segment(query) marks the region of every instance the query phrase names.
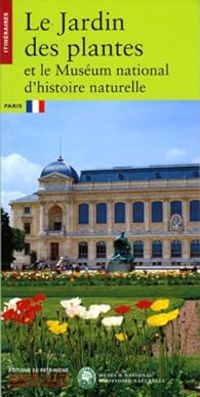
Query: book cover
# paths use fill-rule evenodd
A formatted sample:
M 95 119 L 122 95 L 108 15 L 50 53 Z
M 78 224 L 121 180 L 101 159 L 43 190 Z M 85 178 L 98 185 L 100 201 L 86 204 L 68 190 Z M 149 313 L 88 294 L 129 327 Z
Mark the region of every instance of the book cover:
M 2 396 L 75 396 L 198 397 L 200 381 L 200 304 L 200 224 L 199 167 L 200 159 L 199 142 L 200 94 L 199 51 L 199 4 L 197 0 L 152 1 L 142 0 L 125 0 L 116 4 L 113 0 L 98 0 L 92 3 L 88 0 L 48 1 L 2 0 L 0 5 L 1 79 L 0 93 L 2 145 L 2 205 L 1 214 L 2 236 L 2 330 L 1 339 L 2 361 Z

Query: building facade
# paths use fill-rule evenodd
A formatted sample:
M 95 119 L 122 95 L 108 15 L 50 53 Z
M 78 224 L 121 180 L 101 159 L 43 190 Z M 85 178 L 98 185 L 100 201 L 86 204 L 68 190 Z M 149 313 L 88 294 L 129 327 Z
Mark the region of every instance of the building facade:
M 72 263 L 106 263 L 113 254 L 113 241 L 120 232 L 124 231 L 131 244 L 135 263 L 140 264 L 200 264 L 200 169 L 198 164 L 183 165 L 153 166 L 139 168 L 129 167 L 118 167 L 110 169 L 82 171 L 79 177 L 75 170 L 66 164 L 60 156 L 57 161 L 49 164 L 41 172 L 38 191 L 30 196 L 24 197 L 11 202 L 13 226 L 26 232 L 26 244 L 24 252 L 15 254 L 17 262 L 30 263 L 30 251 L 36 251 L 38 259 L 44 259 L 50 262 L 55 262 L 61 257 L 67 257 Z

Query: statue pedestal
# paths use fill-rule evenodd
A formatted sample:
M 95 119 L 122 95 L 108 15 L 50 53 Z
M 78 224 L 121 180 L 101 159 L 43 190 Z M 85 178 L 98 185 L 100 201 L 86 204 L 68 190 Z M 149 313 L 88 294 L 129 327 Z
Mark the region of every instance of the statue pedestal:
M 108 264 L 108 271 L 111 272 L 130 272 L 132 268 L 132 265 L 129 263 L 125 263 L 114 261 Z

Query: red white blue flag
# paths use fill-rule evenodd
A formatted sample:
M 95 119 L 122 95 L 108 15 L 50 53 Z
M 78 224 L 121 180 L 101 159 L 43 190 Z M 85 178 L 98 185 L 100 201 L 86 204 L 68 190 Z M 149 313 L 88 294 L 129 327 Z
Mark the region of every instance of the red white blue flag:
M 45 111 L 45 101 L 41 100 L 30 100 L 26 101 L 26 112 L 31 113 L 44 113 Z

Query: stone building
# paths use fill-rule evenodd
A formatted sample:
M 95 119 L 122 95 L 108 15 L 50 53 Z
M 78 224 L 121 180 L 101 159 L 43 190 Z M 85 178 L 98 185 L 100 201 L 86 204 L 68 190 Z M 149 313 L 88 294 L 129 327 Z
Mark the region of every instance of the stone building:
M 11 202 L 13 226 L 26 231 L 26 244 L 24 252 L 15 254 L 18 261 L 29 264 L 31 251 L 36 251 L 38 259 L 44 258 L 50 262 L 55 262 L 60 257 L 67 257 L 71 262 L 92 263 L 106 263 L 113 253 L 113 240 L 120 232 L 125 231 L 126 235 L 131 243 L 135 262 L 140 264 L 145 263 L 151 264 L 200 263 L 200 169 L 198 164 L 182 165 L 152 166 L 139 168 L 129 167 L 117 167 L 110 169 L 86 170 L 81 172 L 80 177 L 72 167 L 65 164 L 64 160 L 60 156 L 57 161 L 48 165 L 42 170 L 39 180 L 38 192 Z

